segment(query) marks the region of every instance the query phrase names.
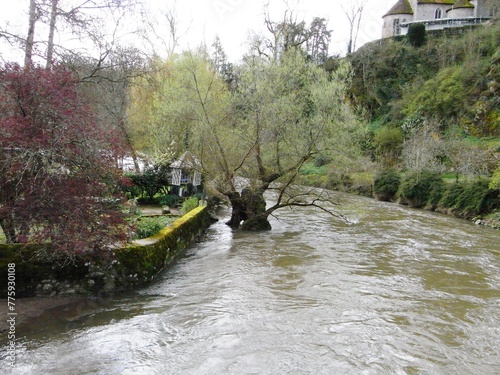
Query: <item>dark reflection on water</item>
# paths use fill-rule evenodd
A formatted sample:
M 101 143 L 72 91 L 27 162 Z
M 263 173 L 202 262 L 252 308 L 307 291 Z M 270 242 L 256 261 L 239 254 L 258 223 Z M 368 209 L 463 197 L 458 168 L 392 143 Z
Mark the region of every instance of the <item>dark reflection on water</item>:
M 305 210 L 282 212 L 273 223 L 273 231 L 259 234 L 233 232 L 220 221 L 209 230 L 206 240 L 190 249 L 188 255 L 154 285 L 138 292 L 110 299 L 83 302 L 62 310 L 51 311 L 19 328 L 21 348 L 15 369 L 0 368 L 0 374 L 406 374 L 496 374 L 500 365 L 499 355 L 499 246 L 500 232 L 429 212 L 414 210 L 357 197 L 341 196 L 343 212 L 353 223 L 347 224 L 322 213 Z

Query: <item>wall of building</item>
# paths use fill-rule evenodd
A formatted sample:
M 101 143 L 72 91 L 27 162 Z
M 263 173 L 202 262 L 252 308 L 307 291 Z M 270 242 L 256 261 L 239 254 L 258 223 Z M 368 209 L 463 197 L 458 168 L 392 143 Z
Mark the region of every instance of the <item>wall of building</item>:
M 436 9 L 440 9 L 441 11 L 441 18 L 445 18 L 447 17 L 446 12 L 450 7 L 449 5 L 435 4 L 420 4 L 417 8 L 416 14 L 414 18 L 414 20 L 431 20 L 436 19 L 435 15 Z
M 474 9 L 472 8 L 451 8 L 447 13 L 447 18 L 462 18 L 473 17 L 474 15 Z
M 397 35 L 401 35 L 401 29 L 399 32 L 395 32 L 396 27 L 395 23 L 399 25 L 403 24 L 412 20 L 412 15 L 408 14 L 409 15 L 391 15 L 385 16 L 383 21 L 382 38 L 391 37 Z

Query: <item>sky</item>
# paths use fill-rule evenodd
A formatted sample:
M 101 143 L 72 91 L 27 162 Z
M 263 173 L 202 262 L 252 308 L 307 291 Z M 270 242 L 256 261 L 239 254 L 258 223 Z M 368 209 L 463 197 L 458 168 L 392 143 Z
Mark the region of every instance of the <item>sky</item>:
M 307 24 L 315 17 L 327 18 L 329 29 L 333 30 L 329 54 L 345 54 L 347 47 L 349 33 L 348 28 L 349 24 L 342 7 L 346 9 L 354 2 L 362 0 L 221 0 L 141 0 L 144 5 L 151 10 L 153 14 L 158 16 L 160 24 L 156 27 L 162 29 L 161 13 L 168 10 L 175 14 L 179 37 L 179 50 L 194 48 L 203 43 L 210 46 L 217 34 L 220 38 L 223 48 L 231 61 L 236 62 L 246 50 L 250 33 L 265 33 L 264 18 L 264 3 L 269 3 L 269 12 L 272 20 L 280 20 L 287 8 L 292 9 L 298 20 L 304 20 Z M 366 4 L 356 46 L 360 47 L 367 42 L 381 38 L 382 16 L 393 5 L 393 1 L 385 0 L 365 0 Z M 14 30 L 25 36 L 29 0 L 0 0 L 0 27 L 5 28 L 8 22 L 9 29 Z M 8 59 L 6 44 L 0 44 L 0 51 L 4 60 Z M 157 34 L 168 35 L 166 30 L 157 30 Z
M 250 30 L 257 32 L 265 32 L 264 19 L 264 3 L 269 2 L 271 19 L 280 20 L 287 5 L 296 13 L 299 20 L 305 20 L 307 24 L 315 17 L 321 17 L 327 19 L 329 28 L 333 30 L 330 54 L 342 53 L 346 52 L 349 34 L 348 29 L 349 24 L 342 7 L 347 9 L 352 2 L 361 0 L 288 0 L 223 0 L 153 1 L 151 3 L 161 7 L 165 3 L 175 3 L 177 13 L 183 22 L 179 27 L 181 33 L 185 31 L 184 43 L 196 45 L 198 40 L 203 40 L 208 46 L 212 43 L 214 36 L 218 35 L 226 52 L 231 60 L 235 60 L 241 57 L 246 48 Z M 367 0 L 357 43 L 358 47 L 367 42 L 381 38 L 382 30 L 382 17 L 393 4 L 390 0 Z

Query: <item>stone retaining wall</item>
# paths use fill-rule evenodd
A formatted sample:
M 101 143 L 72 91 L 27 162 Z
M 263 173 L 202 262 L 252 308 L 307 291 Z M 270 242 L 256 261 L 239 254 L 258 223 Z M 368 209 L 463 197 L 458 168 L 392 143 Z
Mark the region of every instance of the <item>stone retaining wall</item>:
M 0 244 L 0 298 L 7 298 L 8 265 L 15 264 L 16 297 L 27 297 L 40 295 L 105 294 L 110 294 L 135 288 L 149 284 L 165 269 L 174 263 L 177 258 L 183 254 L 185 249 L 199 235 L 209 227 L 212 221 L 206 207 L 198 207 L 180 218 L 156 235 L 143 240 L 136 241 L 126 247 L 115 250 L 113 261 L 105 263 L 101 261 L 90 262 L 77 259 L 73 263 L 62 266 L 55 260 L 45 260 L 36 255 L 44 252 L 46 245 Z

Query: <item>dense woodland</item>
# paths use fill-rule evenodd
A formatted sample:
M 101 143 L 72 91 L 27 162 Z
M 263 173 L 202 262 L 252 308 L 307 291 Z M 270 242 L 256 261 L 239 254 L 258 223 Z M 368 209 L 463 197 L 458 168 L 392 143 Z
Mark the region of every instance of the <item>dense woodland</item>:
M 309 24 L 298 22 L 291 12 L 278 21 L 265 17 L 268 34 L 251 37 L 248 50 L 237 65 L 229 62 L 219 40 L 190 51 L 176 52 L 174 48 L 164 56 L 108 42 L 87 26 L 80 32 L 97 44 L 98 56 L 79 54 L 53 46 L 42 55 L 45 68 L 33 58 L 33 41 L 29 37 L 20 44 L 26 51 L 25 66 L 4 63 L 1 70 L 0 165 L 0 224 L 8 242 L 51 241 L 69 253 L 95 252 L 123 240 L 132 230 L 122 203 L 141 194 L 165 203 L 168 198 L 168 165 L 187 150 L 198 157 L 207 197 L 229 202 L 233 210 L 228 225 L 249 230 L 270 229 L 269 217 L 277 210 L 286 207 L 314 206 L 339 218 L 331 192 L 317 187 L 350 191 L 414 206 L 440 210 L 471 218 L 492 214 L 499 205 L 500 90 L 500 26 L 496 22 L 451 36 L 420 33 L 371 43 L 344 57 L 327 57 L 331 33 L 325 20 L 317 17 Z M 81 9 L 57 13 L 58 1 L 38 4 L 51 26 L 63 21 L 75 27 L 82 24 L 78 16 Z M 137 168 L 133 175 L 119 174 L 117 160 L 131 156 Z M 114 13 L 131 11 L 113 2 L 101 7 Z M 139 170 L 139 161 L 148 161 L 147 169 Z

